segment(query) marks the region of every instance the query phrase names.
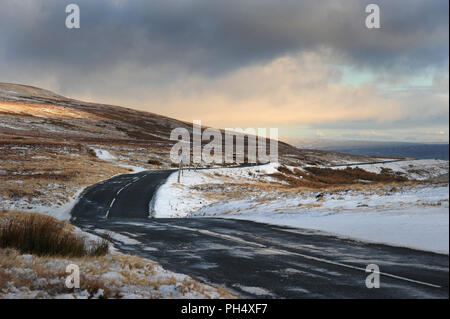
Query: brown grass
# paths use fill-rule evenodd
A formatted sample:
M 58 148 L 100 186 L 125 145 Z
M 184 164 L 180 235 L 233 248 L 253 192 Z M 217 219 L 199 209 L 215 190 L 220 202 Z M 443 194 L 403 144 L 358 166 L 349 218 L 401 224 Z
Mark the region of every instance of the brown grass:
M 129 171 L 98 159 L 90 148 L 80 145 L 48 144 L 38 145 L 24 144 L 9 144 L 0 146 L 0 197 L 6 200 L 22 200 L 32 207 L 36 204 L 45 205 L 64 204 L 81 188 L 91 185 L 120 173 L 126 173 Z M 2 204 L 0 208 L 8 208 Z
M 365 185 L 373 183 L 384 184 L 400 182 L 407 182 L 408 179 L 387 169 L 382 170 L 380 174 L 369 172 L 359 168 L 348 167 L 344 169 L 338 169 L 314 167 L 305 167 L 303 172 L 296 168 L 292 171 L 286 167 L 280 166 L 278 169 L 278 173 L 271 174 L 271 176 L 288 185 L 288 187 L 304 187 L 317 189 L 331 186 L 348 185 Z
M 392 170 L 387 169 L 383 169 L 380 174 L 368 172 L 360 168 L 356 168 L 348 167 L 344 169 L 320 168 L 316 167 L 306 167 L 305 170 L 315 177 L 316 180 L 325 184 L 351 184 L 360 183 L 361 181 L 380 182 L 398 182 L 407 181 L 408 179 L 400 175 L 392 173 Z
M 46 104 L 28 103 L 24 103 L 10 102 L 0 101 L 0 111 L 4 113 L 14 114 L 21 115 L 25 114 L 29 115 L 45 117 L 49 117 L 68 118 L 76 119 L 95 118 L 93 115 L 86 112 L 81 111 L 67 108 L 63 106 L 54 105 Z
M 66 223 L 59 221 L 52 217 L 39 214 L 30 214 L 25 213 L 21 214 L 14 214 L 2 219 L 0 226 L 0 248 L 13 248 L 18 250 L 22 253 L 34 254 L 40 256 L 59 256 L 72 257 L 95 256 L 102 256 L 108 253 L 109 247 L 107 239 L 102 240 L 91 247 L 87 247 L 84 238 L 79 237 L 67 229 Z
M 147 164 L 160 166 L 161 164 L 162 166 L 162 162 L 158 160 L 154 159 L 149 159 L 147 162 Z

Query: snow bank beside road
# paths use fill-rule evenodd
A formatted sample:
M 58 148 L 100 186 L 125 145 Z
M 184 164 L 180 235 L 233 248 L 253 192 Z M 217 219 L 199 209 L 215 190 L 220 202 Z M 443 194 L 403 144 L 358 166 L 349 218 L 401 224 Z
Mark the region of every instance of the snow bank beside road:
M 449 185 L 436 186 L 404 187 L 395 192 L 388 191 L 384 194 L 365 192 L 352 192 L 332 194 L 326 194 L 322 201 L 317 201 L 313 193 L 304 197 L 288 196 L 281 196 L 275 200 L 258 202 L 251 200 L 232 201 L 204 207 L 193 214 L 198 217 L 202 216 L 250 220 L 270 224 L 318 230 L 364 241 L 380 243 L 448 254 L 449 250 Z
M 210 207 L 209 211 L 214 213 L 204 216 L 249 220 L 269 224 L 324 231 L 344 237 L 370 242 L 379 243 L 441 253 L 449 254 L 449 219 L 448 208 L 429 207 L 425 209 L 419 207 L 415 207 L 401 210 L 385 211 L 343 212 L 337 213 L 332 211 L 328 212 L 313 211 L 305 214 L 300 213 L 296 214 L 290 213 L 285 214 L 281 212 L 276 214 L 270 213 L 270 209 L 275 209 L 269 206 L 266 211 L 258 211 L 253 208 L 246 210 L 242 207 L 237 208 L 241 211 L 233 214 L 227 213 L 221 214 L 221 207 Z
M 166 182 L 158 190 L 153 201 L 151 209 L 153 209 L 154 216 L 160 218 L 185 217 L 191 213 L 207 205 L 217 202 L 217 199 L 205 197 L 202 192 L 196 191 L 191 187 L 204 184 L 220 184 L 246 181 L 247 182 L 268 181 L 272 179 L 266 174 L 271 174 L 277 172 L 276 168 L 278 167 L 278 163 L 272 163 L 260 166 L 234 168 L 218 168 L 203 170 L 185 170 L 182 175 L 180 184 L 177 183 L 178 171 L 170 175 Z

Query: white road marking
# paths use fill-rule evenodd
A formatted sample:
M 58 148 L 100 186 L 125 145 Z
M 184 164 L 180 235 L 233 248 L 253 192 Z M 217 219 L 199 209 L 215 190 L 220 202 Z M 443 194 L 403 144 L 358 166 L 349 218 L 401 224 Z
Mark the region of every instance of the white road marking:
M 116 194 L 117 197 L 123 190 L 131 185 L 135 182 L 140 180 L 140 178 L 139 177 L 135 177 L 134 179 L 133 177 L 133 182 L 131 182 L 127 184 L 119 190 Z M 114 198 L 110 204 L 109 208 L 105 216 L 107 218 L 108 218 L 110 211 L 110 210 L 115 202 L 116 200 L 116 198 Z
M 240 238 L 228 235 L 221 234 L 206 230 L 201 229 L 197 229 L 181 226 L 172 225 L 162 224 L 156 222 L 156 224 L 162 225 L 185 230 L 192 231 L 219 238 L 226 239 L 236 242 L 262 248 L 266 248 L 266 246 L 258 243 L 250 242 Z
M 287 251 L 280 249 L 274 249 L 276 250 L 288 254 L 300 256 L 305 258 L 321 262 L 335 265 L 352 269 L 359 270 L 366 272 L 365 268 L 349 265 L 324 259 L 303 254 L 292 252 Z M 438 288 L 442 288 L 441 286 L 424 282 L 404 277 L 395 275 L 388 273 L 383 272 L 379 272 L 379 274 L 385 276 L 401 280 L 419 284 L 431 287 Z
M 110 204 L 109 209 L 108 209 L 106 214 L 105 217 L 108 218 L 110 212 L 110 208 L 111 209 L 113 205 L 116 200 L 116 198 L 114 198 Z
M 172 225 L 157 223 L 156 224 L 162 225 L 175 228 L 180 229 L 196 232 L 211 236 L 229 240 L 236 242 L 242 243 L 257 247 L 269 249 L 275 252 L 283 254 L 294 255 L 302 257 L 308 259 L 320 262 L 342 267 L 362 271 L 366 274 L 366 269 L 361 267 L 349 265 L 338 262 L 333 261 L 322 258 L 311 256 L 303 254 L 275 248 L 271 248 L 261 244 L 253 242 L 247 241 L 243 239 L 233 236 L 221 234 L 206 230 L 192 228 L 181 226 Z M 379 274 L 388 277 L 396 279 L 414 283 L 423 285 L 435 288 L 442 288 L 441 286 L 408 278 L 388 273 L 383 272 L 379 272 Z

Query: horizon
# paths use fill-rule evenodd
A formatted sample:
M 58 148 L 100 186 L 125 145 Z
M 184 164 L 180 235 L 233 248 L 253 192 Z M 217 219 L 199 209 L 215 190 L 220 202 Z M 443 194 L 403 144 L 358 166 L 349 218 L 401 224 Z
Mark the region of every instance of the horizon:
M 365 26 L 367 1 L 281 2 L 266 0 L 256 5 L 250 1 L 230 1 L 213 5 L 202 0 L 179 4 L 167 0 L 164 4 L 142 1 L 76 1 L 80 9 L 80 29 L 69 29 L 64 25 L 66 4 L 55 1 L 16 2 L 4 0 L 0 14 L 0 81 L 35 86 L 72 98 L 91 102 L 117 105 L 158 114 L 190 122 L 198 119 L 207 126 L 220 128 L 239 127 L 278 127 L 280 138 L 308 138 L 389 142 L 449 143 L 448 7 L 448 1 L 378 1 L 380 12 L 380 28 L 369 29 Z

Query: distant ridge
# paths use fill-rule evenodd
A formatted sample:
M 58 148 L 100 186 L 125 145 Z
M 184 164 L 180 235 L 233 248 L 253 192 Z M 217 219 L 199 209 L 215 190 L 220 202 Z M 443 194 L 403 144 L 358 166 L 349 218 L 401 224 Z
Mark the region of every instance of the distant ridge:
M 355 155 L 376 156 L 410 157 L 420 159 L 434 159 L 449 160 L 449 143 L 423 143 L 401 142 L 368 141 L 348 140 L 314 139 L 302 139 L 288 138 L 283 140 L 297 147 L 305 149 L 309 148 L 330 151 L 346 153 Z

